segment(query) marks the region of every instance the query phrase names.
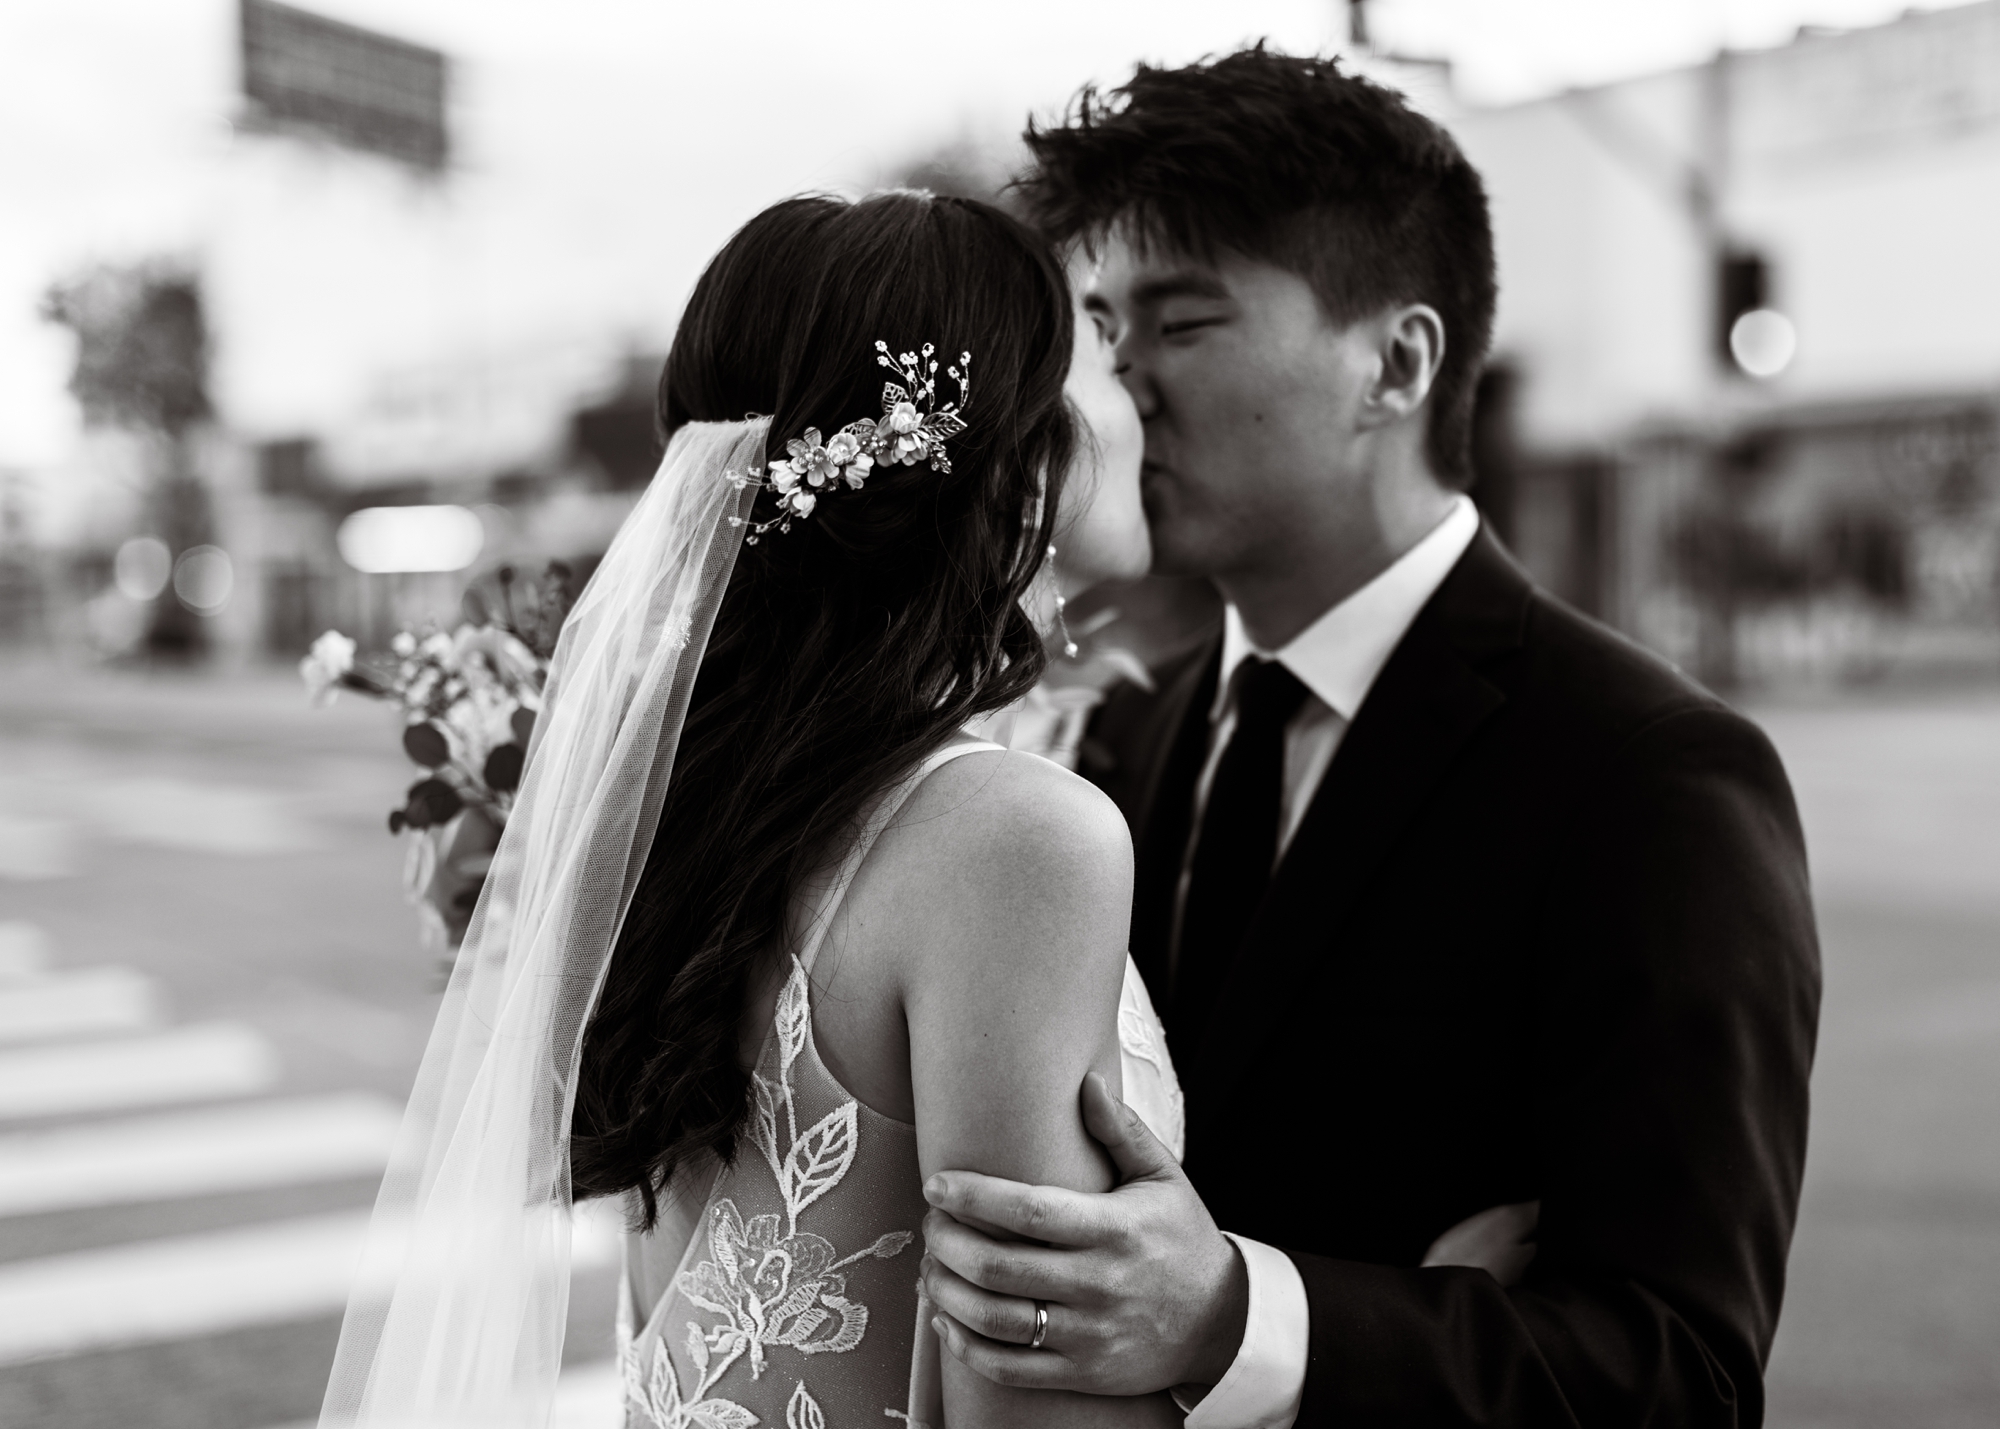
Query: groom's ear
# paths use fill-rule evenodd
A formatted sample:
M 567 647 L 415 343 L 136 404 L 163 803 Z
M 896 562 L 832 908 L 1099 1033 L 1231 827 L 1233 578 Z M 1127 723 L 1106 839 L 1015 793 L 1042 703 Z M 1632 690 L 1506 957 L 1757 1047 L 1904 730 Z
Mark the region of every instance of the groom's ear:
M 1377 364 L 1374 380 L 1364 396 L 1360 415 L 1364 425 L 1388 425 L 1408 419 L 1419 411 L 1429 395 L 1444 358 L 1446 340 L 1443 320 L 1431 305 L 1418 303 L 1391 309 L 1369 324 L 1376 349 Z

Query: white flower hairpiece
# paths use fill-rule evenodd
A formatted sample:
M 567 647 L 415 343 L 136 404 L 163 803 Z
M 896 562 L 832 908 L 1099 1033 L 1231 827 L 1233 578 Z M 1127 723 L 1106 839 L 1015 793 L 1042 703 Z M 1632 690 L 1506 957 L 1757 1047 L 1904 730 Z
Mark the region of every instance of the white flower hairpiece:
M 753 469 L 725 474 L 739 490 L 750 485 L 776 491 L 779 514 L 763 523 L 732 517 L 731 524 L 751 527 L 745 543 L 753 544 L 773 527 L 786 534 L 794 521 L 811 515 L 821 496 L 843 487 L 859 491 L 876 465 L 914 465 L 925 461 L 936 472 L 949 473 L 952 467 L 943 443 L 967 429 L 960 410 L 969 398 L 970 352 L 961 352 L 958 364 L 945 368 L 960 389 L 956 401 L 937 407 L 935 345 L 926 343 L 920 353 L 904 353 L 892 361 L 885 341 L 875 342 L 878 364 L 901 377 L 882 388 L 882 418 L 853 421 L 824 441 L 817 427 L 786 443 L 787 458 L 768 463 L 768 476 L 760 477 Z

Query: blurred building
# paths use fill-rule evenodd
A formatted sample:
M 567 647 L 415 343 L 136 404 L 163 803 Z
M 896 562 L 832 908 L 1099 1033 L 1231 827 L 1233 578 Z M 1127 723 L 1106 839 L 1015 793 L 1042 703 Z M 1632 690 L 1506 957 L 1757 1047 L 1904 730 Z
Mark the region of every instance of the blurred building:
M 1851 32 L 1805 30 L 1776 50 L 1722 54 L 1702 66 L 1449 119 L 1492 193 L 1502 281 L 1495 364 L 1486 380 L 1478 429 L 1481 498 L 1522 556 L 1552 588 L 1712 680 L 1874 677 L 1927 670 L 2000 670 L 2000 2 L 1988 1 Z
M 1456 107 L 1443 64 L 1368 53 L 1360 64 L 1454 127 L 1492 192 L 1503 279 L 1496 360 L 1485 380 L 1477 435 L 1480 499 L 1523 557 L 1552 588 L 1714 681 L 2000 668 L 2000 6 L 1988 0 L 1851 33 L 1805 32 L 1781 48 L 1495 110 Z M 394 623 L 449 613 L 463 570 L 359 571 L 339 550 L 341 524 L 359 510 L 455 506 L 479 522 L 476 564 L 586 555 L 607 539 L 653 462 L 650 404 L 661 332 L 628 340 L 598 311 L 559 332 L 492 318 L 497 290 L 518 288 L 525 265 L 482 270 L 499 208 L 474 194 L 480 162 L 457 137 L 459 76 L 448 54 L 263 0 L 158 0 L 174 11 L 173 46 L 148 72 L 176 96 L 143 201 L 187 212 L 170 252 L 196 271 L 214 344 L 213 416 L 193 445 L 233 582 L 203 626 L 224 654 L 292 653 L 328 624 L 380 639 Z M 64 471 L 0 471 L 0 640 L 83 637 L 113 647 L 135 619 L 117 579 L 119 549 L 146 532 L 145 444 L 113 430 L 88 433 Z M 989 158 L 961 143 L 907 175 L 941 188 L 989 188 Z M 568 227 L 549 252 L 590 254 Z
M 621 354 L 607 343 L 579 342 L 476 363 L 445 363 L 384 373 L 369 399 L 344 422 L 286 437 L 252 437 L 234 444 L 228 485 L 237 495 L 233 537 L 258 574 L 255 615 L 243 618 L 244 640 L 256 652 L 281 656 L 302 650 L 320 630 L 336 626 L 371 646 L 384 644 L 397 627 L 450 619 L 471 573 L 508 563 L 592 560 L 603 551 L 658 463 L 652 400 L 661 358 Z M 353 549 L 357 514 L 441 507 L 467 512 L 478 521 L 479 537 L 451 553 L 428 556 L 419 548 L 405 570 L 370 569 L 400 563 L 393 555 L 373 560 Z
M 228 118 L 224 128 L 183 125 L 165 177 L 184 216 L 175 261 L 194 275 L 213 342 L 212 417 L 193 444 L 213 535 L 231 575 L 222 601 L 200 613 L 207 646 L 229 660 L 297 654 L 320 630 L 336 625 L 374 643 L 400 624 L 449 618 L 471 569 L 600 551 L 633 499 L 577 439 L 579 409 L 617 402 L 638 381 L 615 331 L 485 337 L 478 263 L 478 207 L 462 201 L 451 59 L 440 51 L 267 0 L 180 0 L 190 58 L 175 103 Z M 114 652 L 145 623 L 115 557 L 131 540 L 162 536 L 147 500 L 146 442 L 114 429 L 87 433 L 66 470 L 44 474 L 31 559 L 18 513 L 0 521 L 0 638 L 37 638 Z M 342 555 L 342 524 L 358 510 L 444 506 L 477 518 L 479 536 L 428 554 L 407 542 L 373 560 Z M 0 514 L 15 511 L 24 475 L 0 493 Z M 154 600 L 177 599 L 171 581 Z

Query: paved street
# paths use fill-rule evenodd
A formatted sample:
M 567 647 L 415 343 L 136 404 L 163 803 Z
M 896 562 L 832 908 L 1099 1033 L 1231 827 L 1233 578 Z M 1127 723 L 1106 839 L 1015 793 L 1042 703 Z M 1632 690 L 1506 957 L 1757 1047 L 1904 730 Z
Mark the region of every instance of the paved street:
M 2000 698 L 1987 694 L 1918 702 L 1880 697 L 1833 706 L 1792 705 L 1756 711 L 1782 750 L 1798 791 L 1814 865 L 1826 972 L 1826 1001 L 1814 1088 L 1813 1139 L 1790 1288 L 1771 1367 L 1771 1424 L 1780 1429 L 1988 1429 L 2000 1416 Z
M 0 666 L 0 1425 L 95 1429 L 264 1429 L 310 1419 L 316 1410 L 358 1237 L 435 1002 L 434 973 L 400 893 L 401 848 L 382 820 L 413 772 L 396 748 L 390 711 L 352 696 L 314 712 L 284 674 L 211 681 Z M 1759 710 L 1792 767 L 1812 841 L 1829 980 L 1811 1166 L 1790 1296 L 1771 1371 L 1772 1424 L 1784 1429 L 1989 1425 L 2000 1397 L 2000 896 L 2000 694 L 1773 704 Z M 616 1421 L 608 1375 L 610 1275 L 601 1256 L 578 1278 L 564 1419 L 577 1428 Z
M 315 1417 L 362 1228 L 435 1007 L 435 973 L 400 894 L 402 847 L 383 819 L 414 772 L 397 749 L 392 712 L 350 695 L 328 710 L 308 710 L 297 682 L 281 675 L 225 682 L 74 675 L 0 668 L 0 1425 L 60 1429 L 263 1429 Z M 611 1282 L 601 1235 L 591 1268 L 579 1275 L 570 1337 L 575 1376 L 564 1418 L 578 1429 L 617 1421 L 609 1376 Z

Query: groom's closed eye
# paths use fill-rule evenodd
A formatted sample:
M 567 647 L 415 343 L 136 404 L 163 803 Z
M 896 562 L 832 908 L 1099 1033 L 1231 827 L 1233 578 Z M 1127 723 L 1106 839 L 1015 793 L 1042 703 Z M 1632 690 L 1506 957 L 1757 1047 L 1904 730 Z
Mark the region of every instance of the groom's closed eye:
M 1163 320 L 1158 327 L 1162 336 L 1171 338 L 1184 335 L 1221 324 L 1227 319 L 1223 313 L 1198 317 L 1188 317 Z
M 1226 295 L 1204 291 L 1192 293 L 1182 291 L 1161 296 L 1152 307 L 1152 317 L 1159 336 L 1165 339 L 1183 337 L 1227 322 L 1234 313 L 1234 305 L 1226 300 Z
M 1216 275 L 1204 269 L 1188 269 L 1136 283 L 1131 295 L 1133 306 L 1143 325 L 1164 339 L 1184 338 L 1227 321 L 1235 308 L 1228 286 Z

